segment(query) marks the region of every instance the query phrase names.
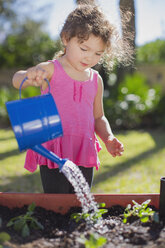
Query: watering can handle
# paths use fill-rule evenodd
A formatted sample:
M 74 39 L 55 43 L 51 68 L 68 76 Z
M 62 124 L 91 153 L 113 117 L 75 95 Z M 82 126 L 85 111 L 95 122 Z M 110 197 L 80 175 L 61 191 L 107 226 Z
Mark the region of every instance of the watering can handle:
M 23 84 L 28 78 L 29 77 L 25 77 L 21 83 L 19 89 L 19 94 L 21 100 L 21 89 Z M 44 80 L 48 83 L 49 89 L 49 94 L 50 92 L 50 84 L 48 80 L 48 79 L 45 78 Z

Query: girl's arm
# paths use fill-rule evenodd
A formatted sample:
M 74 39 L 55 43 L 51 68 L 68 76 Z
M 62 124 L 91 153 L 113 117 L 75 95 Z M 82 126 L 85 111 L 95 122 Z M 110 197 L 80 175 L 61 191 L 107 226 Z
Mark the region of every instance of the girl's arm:
M 122 155 L 123 150 L 124 151 L 122 143 L 119 142 L 117 138 L 115 138 L 113 134 L 109 123 L 107 119 L 104 114 L 103 103 L 103 84 L 102 79 L 99 75 L 98 82 L 98 88 L 94 103 L 94 110 L 95 126 L 95 130 L 96 134 L 100 137 L 105 144 L 108 151 L 111 155 L 115 157 L 118 155 L 118 156 Z
M 37 65 L 26 70 L 21 70 L 15 73 L 12 80 L 13 86 L 18 89 L 19 89 L 21 83 L 25 77 L 29 77 L 28 78 L 23 85 L 22 89 L 23 88 L 25 88 L 29 86 L 34 86 L 38 87 L 42 86 L 42 88 L 44 91 L 47 87 L 48 86 L 45 80 L 43 79 L 48 78 L 46 79 L 50 80 L 53 74 L 54 70 L 54 66 L 52 62 L 44 62 Z

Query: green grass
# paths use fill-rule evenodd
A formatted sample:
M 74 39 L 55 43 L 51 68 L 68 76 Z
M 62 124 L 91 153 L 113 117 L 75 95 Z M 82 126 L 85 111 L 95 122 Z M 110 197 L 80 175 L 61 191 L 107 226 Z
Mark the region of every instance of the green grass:
M 3 192 L 34 192 L 32 193 L 42 192 L 42 188 L 40 179 L 39 170 L 38 170 L 34 173 L 33 174 L 24 169 L 25 151 L 24 153 L 20 153 L 18 149 L 17 143 L 15 139 L 15 137 L 13 133 L 10 129 L 0 129 L 0 191 Z
M 112 193 L 138 193 L 159 192 L 160 184 L 160 177 L 164 176 L 165 174 L 164 166 L 165 162 L 165 134 L 163 130 L 158 130 L 154 131 L 129 131 L 116 136 L 124 143 L 125 151 L 122 157 L 114 158 L 110 157 L 104 148 L 100 156 L 101 166 L 98 172 L 95 173 L 93 192 Z
M 116 134 L 117 138 L 123 142 L 125 149 L 123 156 L 115 158 L 111 157 L 106 150 L 104 144 L 101 142 L 103 148 L 99 155 L 101 165 L 98 171 L 95 170 L 94 180 L 92 190 L 93 193 L 152 193 L 159 192 L 160 186 L 160 178 L 165 175 L 165 171 L 164 167 L 165 163 L 165 131 L 158 129 L 160 130 L 140 131 L 129 131 Z M 42 192 L 42 189 L 39 172 L 39 168 L 34 174 L 29 172 L 23 168 L 25 157 L 25 153 L 20 153 L 17 147 L 17 143 L 13 133 L 10 129 L 0 129 L 0 191 L 5 192 Z

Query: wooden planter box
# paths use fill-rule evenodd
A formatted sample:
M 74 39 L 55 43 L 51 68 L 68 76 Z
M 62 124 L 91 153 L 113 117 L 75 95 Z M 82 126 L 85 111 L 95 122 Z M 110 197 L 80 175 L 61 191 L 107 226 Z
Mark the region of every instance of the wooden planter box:
M 52 210 L 58 213 L 64 214 L 68 212 L 68 210 L 72 207 L 80 207 L 81 205 L 79 201 L 77 199 L 76 195 L 72 194 L 54 194 L 32 193 L 6 193 L 0 192 L 0 205 L 6 206 L 10 208 L 19 207 L 23 207 L 24 205 L 28 205 L 32 203 L 33 201 L 38 206 L 45 208 L 47 210 Z M 147 194 L 93 194 L 94 198 L 95 198 L 96 202 L 100 203 L 104 202 L 105 203 L 107 208 L 112 206 L 115 205 L 120 205 L 124 207 L 128 206 L 126 205 L 132 203 L 132 200 L 134 200 L 140 204 L 146 200 L 151 199 L 151 203 L 150 204 L 154 206 L 158 209 L 159 209 L 159 198 L 160 194 L 156 193 L 150 193 L 152 194 L 145 193 Z

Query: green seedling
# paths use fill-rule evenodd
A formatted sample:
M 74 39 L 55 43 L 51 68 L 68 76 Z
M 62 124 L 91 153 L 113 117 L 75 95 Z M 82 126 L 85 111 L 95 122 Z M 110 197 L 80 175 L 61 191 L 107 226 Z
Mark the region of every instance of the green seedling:
M 11 238 L 11 237 L 8 233 L 4 232 L 0 232 L 0 248 L 4 248 L 3 243 L 10 240 Z M 6 247 L 6 246 L 5 245 L 5 247 Z
M 155 222 L 159 222 L 159 219 L 158 214 L 149 207 L 148 206 L 151 200 L 149 200 L 151 199 L 147 200 L 141 204 L 138 204 L 136 201 L 132 200 L 133 204 L 134 204 L 132 208 L 131 205 L 132 204 L 128 204 L 124 212 L 124 216 L 123 223 L 127 223 L 128 219 L 129 218 L 133 216 L 140 218 L 141 222 L 146 223 L 144 222 L 149 222 L 150 220 L 154 220 Z
M 74 213 L 71 215 L 71 219 L 72 219 L 77 223 L 81 220 L 85 220 L 85 221 L 89 219 L 93 221 L 95 223 L 100 219 L 101 219 L 103 214 L 107 213 L 108 210 L 102 207 L 105 207 L 105 203 L 100 203 L 99 202 L 98 207 L 101 207 L 98 210 L 98 211 L 90 213 Z
M 13 226 L 14 230 L 21 232 L 22 237 L 25 237 L 30 235 L 30 229 L 44 229 L 43 225 L 39 222 L 38 222 L 36 218 L 32 216 L 34 214 L 35 204 L 36 203 L 32 203 L 32 204 L 28 206 L 28 209 L 25 215 L 21 215 L 13 218 L 8 222 L 7 227 L 9 227 Z
M 102 236 L 97 233 L 92 233 L 89 235 L 89 239 L 87 239 L 83 236 L 77 240 L 82 244 L 84 244 L 85 248 L 101 248 L 105 243 L 106 245 L 107 240 L 106 238 Z
M 10 240 L 11 238 L 9 234 L 5 232 L 0 232 L 0 248 L 1 248 L 5 247 L 3 245 L 3 243 Z M 0 228 L 2 225 L 2 220 L 0 217 Z

